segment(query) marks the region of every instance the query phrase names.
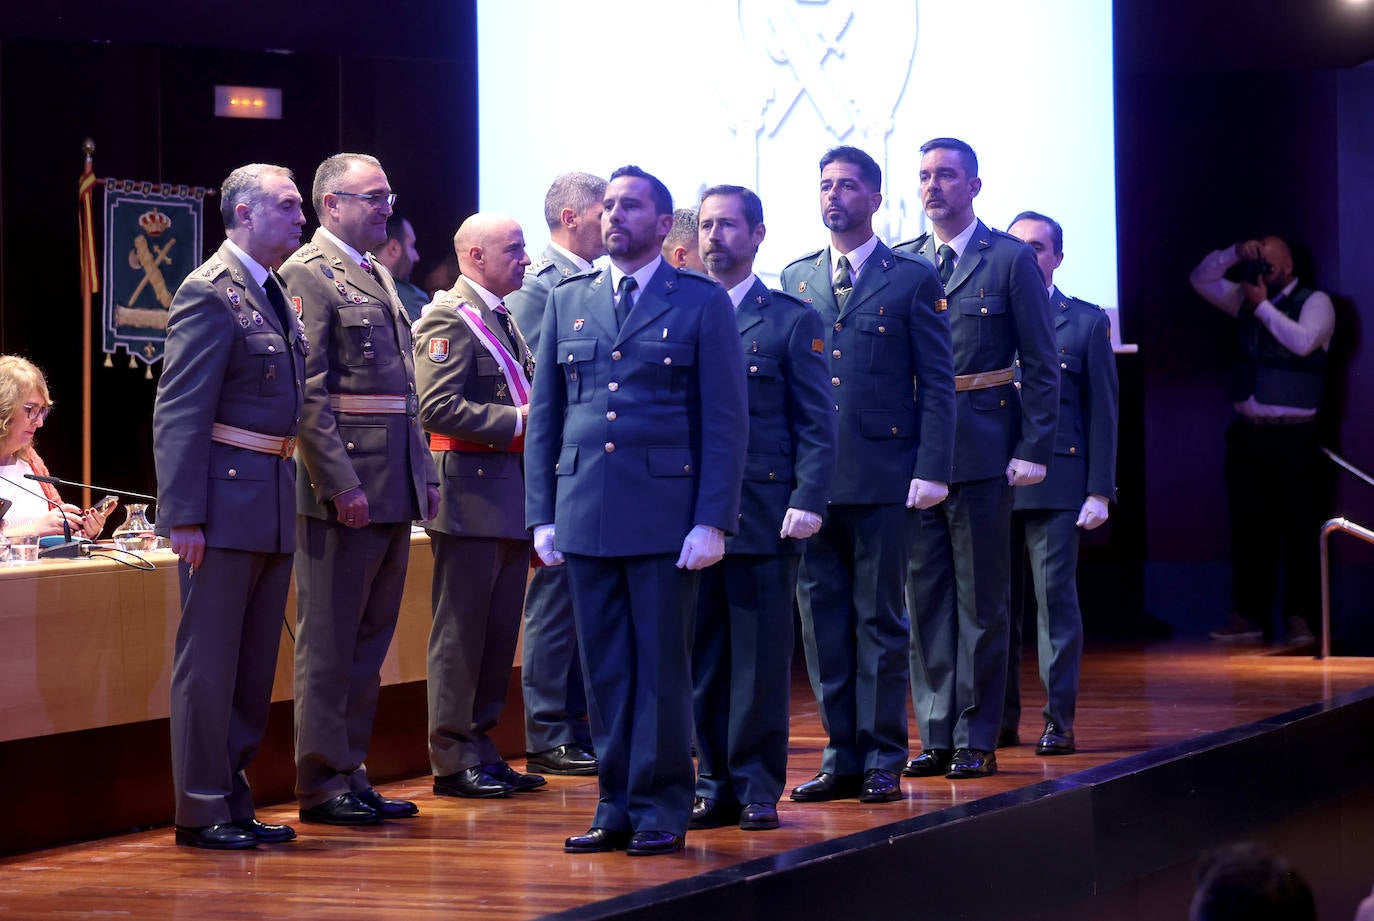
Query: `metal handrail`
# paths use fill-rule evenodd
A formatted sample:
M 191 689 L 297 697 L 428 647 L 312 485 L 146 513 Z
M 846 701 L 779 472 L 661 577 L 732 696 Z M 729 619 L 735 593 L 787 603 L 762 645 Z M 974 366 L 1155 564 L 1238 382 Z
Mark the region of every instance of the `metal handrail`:
M 1321 582 L 1321 658 L 1330 658 L 1330 580 L 1328 547 L 1330 534 L 1338 531 L 1353 535 L 1370 544 L 1374 544 L 1374 531 L 1350 521 L 1345 517 L 1327 520 L 1322 527 L 1319 538 L 1320 548 Z

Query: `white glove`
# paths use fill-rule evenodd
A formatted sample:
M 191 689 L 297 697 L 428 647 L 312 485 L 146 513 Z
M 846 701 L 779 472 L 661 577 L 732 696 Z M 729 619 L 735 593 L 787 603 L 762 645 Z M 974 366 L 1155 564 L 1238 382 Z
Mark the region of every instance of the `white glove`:
M 555 526 L 551 524 L 545 524 L 534 527 L 533 536 L 534 549 L 541 560 L 548 566 L 555 566 L 564 563 L 564 556 L 561 552 L 554 549 Z
M 915 478 L 910 481 L 908 495 L 906 501 L 906 507 L 914 509 L 925 509 L 933 507 L 946 499 L 949 492 L 948 484 L 943 482 Z
M 817 533 L 821 526 L 822 520 L 821 515 L 808 511 L 789 507 L 785 513 L 780 532 L 780 538 L 789 538 L 806 539 Z
M 684 540 L 679 558 L 675 566 L 689 570 L 701 570 L 718 562 L 724 557 L 724 532 L 712 526 L 698 524 L 693 527 Z
M 1109 513 L 1107 498 L 1092 493 L 1086 499 L 1081 508 L 1076 524 L 1085 530 L 1093 530 L 1107 521 Z
M 1008 484 L 1012 486 L 1025 486 L 1037 484 L 1043 480 L 1047 474 L 1047 466 L 1013 457 L 1006 468 L 1006 476 Z

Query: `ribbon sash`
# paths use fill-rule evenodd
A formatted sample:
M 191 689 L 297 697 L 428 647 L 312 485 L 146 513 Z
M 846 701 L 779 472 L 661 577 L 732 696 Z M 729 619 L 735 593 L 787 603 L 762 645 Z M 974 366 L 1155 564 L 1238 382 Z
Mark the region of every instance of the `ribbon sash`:
M 456 311 L 469 327 L 479 343 L 489 352 L 496 361 L 509 387 L 514 405 L 518 407 L 529 404 L 529 385 L 524 373 L 523 365 L 514 358 L 504 344 L 487 327 L 479 310 L 464 301 Z

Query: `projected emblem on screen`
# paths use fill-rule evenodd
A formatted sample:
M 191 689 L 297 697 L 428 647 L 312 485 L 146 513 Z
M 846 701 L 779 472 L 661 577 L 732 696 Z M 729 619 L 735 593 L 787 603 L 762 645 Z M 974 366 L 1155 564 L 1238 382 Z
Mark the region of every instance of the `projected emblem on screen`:
M 734 96 L 740 115 L 732 130 L 753 143 L 739 145 L 755 175 L 754 184 L 766 201 L 770 200 L 767 164 L 773 149 L 793 157 L 798 142 L 813 147 L 817 126 L 836 144 L 850 144 L 867 150 L 889 172 L 888 145 L 915 59 L 919 26 L 918 3 L 865 4 L 852 0 L 739 0 L 738 19 L 746 55 L 767 75 L 752 95 L 721 86 L 722 96 Z M 896 195 L 889 197 L 874 222 L 880 236 L 900 233 L 905 202 Z M 800 121 L 793 138 L 788 131 Z

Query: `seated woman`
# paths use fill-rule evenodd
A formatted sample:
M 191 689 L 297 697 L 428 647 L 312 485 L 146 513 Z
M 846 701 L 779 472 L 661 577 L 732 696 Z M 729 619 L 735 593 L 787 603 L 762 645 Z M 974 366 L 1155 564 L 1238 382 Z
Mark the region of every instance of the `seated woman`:
M 108 511 L 82 510 L 74 505 L 63 502 L 53 485 L 26 479 L 27 474 L 49 475 L 47 469 L 33 448 L 33 439 L 52 409 L 47 383 L 41 371 L 30 362 L 18 356 L 0 355 L 0 497 L 13 502 L 0 525 L 0 529 L 7 538 L 64 534 L 64 517 L 74 536 L 96 537 L 104 526 Z

